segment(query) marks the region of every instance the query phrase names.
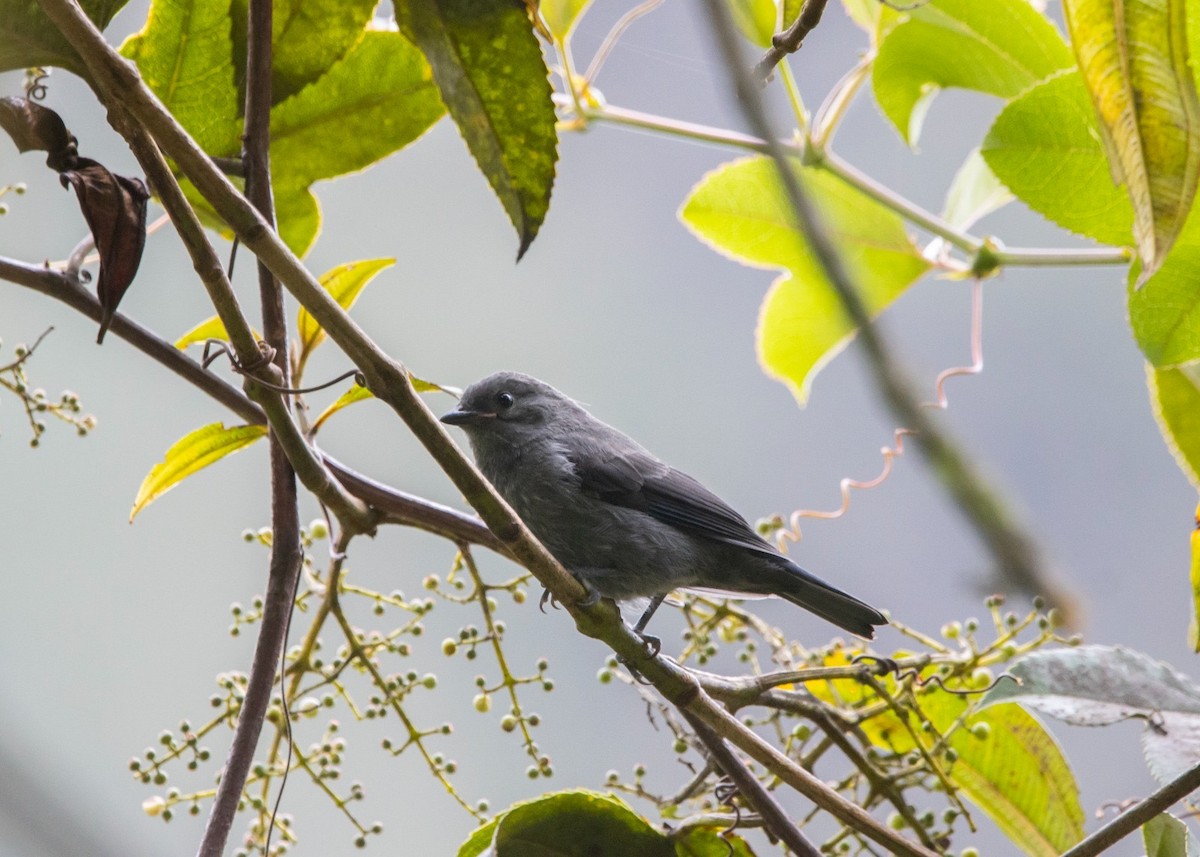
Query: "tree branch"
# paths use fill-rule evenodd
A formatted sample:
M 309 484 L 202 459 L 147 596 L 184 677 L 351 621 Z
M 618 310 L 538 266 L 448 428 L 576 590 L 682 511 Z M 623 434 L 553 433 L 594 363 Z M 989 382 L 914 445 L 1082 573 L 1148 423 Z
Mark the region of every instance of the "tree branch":
M 1200 765 L 1196 765 L 1133 806 L 1122 812 L 1111 821 L 1065 852 L 1061 857 L 1095 857 L 1136 830 L 1172 805 L 1200 787 Z
M 761 817 L 767 830 L 784 843 L 796 854 L 805 857 L 821 857 L 820 851 L 811 844 L 774 798 L 738 757 L 726 745 L 723 739 L 701 719 L 685 709 L 682 714 L 712 757 L 716 765 L 734 784 L 744 799 Z
M 354 470 L 321 450 L 316 450 L 324 463 L 349 492 L 384 516 L 380 522 L 413 527 L 456 541 L 467 541 L 511 557 L 504 545 L 478 518 L 376 481 Z M 248 424 L 266 425 L 266 414 L 239 390 L 204 368 L 170 343 L 118 312 L 114 317 L 110 331 L 236 414 Z M 102 311 L 98 300 L 73 278 L 59 270 L 0 257 L 0 278 L 56 299 L 98 323 Z
M 254 757 L 272 692 L 286 642 L 302 560 L 296 475 L 275 424 L 293 425 L 289 398 L 261 389 L 251 391 L 267 409 L 276 401 L 285 413 L 271 423 L 269 442 L 272 538 L 264 607 L 252 665 L 237 725 L 199 849 L 198 857 L 222 857 Z M 248 14 L 244 156 L 248 196 L 270 226 L 275 222 L 269 170 L 269 117 L 271 93 L 272 0 L 250 0 Z M 260 263 L 258 268 L 264 337 L 271 350 L 280 386 L 288 387 L 287 332 L 281 290 L 269 271 Z M 365 505 L 340 503 L 334 508 L 340 520 L 372 519 Z M 302 457 L 324 472 L 324 468 L 301 437 Z M 288 722 L 289 714 L 281 683 L 282 720 Z M 339 500 L 345 492 L 335 491 L 324 494 Z M 359 515 L 346 515 L 347 504 Z M 264 832 L 264 853 L 270 833 Z M 330 477 L 326 484 L 337 485 Z
M 996 559 L 1001 573 L 1026 592 L 1043 594 L 1070 616 L 1075 602 L 1073 595 L 1049 578 L 1041 550 L 959 448 L 944 434 L 921 407 L 906 376 L 881 335 L 841 259 L 840 253 L 824 224 L 824 220 L 797 179 L 793 163 L 772 128 L 757 86 L 743 63 L 741 44 L 727 9 L 717 0 L 704 0 L 726 63 L 734 77 L 737 100 L 753 134 L 766 141 L 784 190 L 804 237 L 855 327 L 878 389 L 898 421 L 914 432 L 916 443 L 942 482 Z
M 772 39 L 772 45 L 754 67 L 754 75 L 760 84 L 765 84 L 772 71 L 786 56 L 799 50 L 805 37 L 818 25 L 827 4 L 827 0 L 805 0 L 799 14 L 793 23 L 786 31 L 776 34 Z

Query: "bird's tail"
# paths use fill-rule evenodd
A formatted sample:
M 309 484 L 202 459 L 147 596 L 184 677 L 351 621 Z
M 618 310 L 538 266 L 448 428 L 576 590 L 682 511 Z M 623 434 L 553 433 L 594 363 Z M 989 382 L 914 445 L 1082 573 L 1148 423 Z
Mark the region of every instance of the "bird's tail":
M 860 600 L 834 587 L 786 559 L 786 565 L 777 565 L 778 573 L 773 581 L 773 593 L 817 615 L 844 630 L 866 639 L 874 639 L 874 626 L 888 625 L 888 620 L 880 611 Z

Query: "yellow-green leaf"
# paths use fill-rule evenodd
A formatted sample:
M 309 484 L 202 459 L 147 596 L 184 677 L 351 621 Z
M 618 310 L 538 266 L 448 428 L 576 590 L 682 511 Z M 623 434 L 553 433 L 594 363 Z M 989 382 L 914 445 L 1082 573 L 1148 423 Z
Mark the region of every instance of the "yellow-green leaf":
M 349 310 L 368 283 L 381 271 L 396 263 L 394 258 L 382 258 L 346 263 L 330 270 L 321 276 L 320 282 L 333 299 L 345 310 Z M 324 339 L 326 334 L 305 308 L 301 307 L 297 321 L 297 327 L 300 344 L 300 362 L 302 366 L 311 353 Z
M 219 317 L 215 315 L 198 324 L 180 337 L 175 343 L 175 347 L 180 350 L 185 350 L 190 345 L 204 342 L 210 339 L 215 339 L 228 341 L 228 334 L 224 325 Z
M 1156 368 L 1147 364 L 1147 382 L 1151 393 L 1152 407 L 1161 432 L 1178 465 L 1194 486 L 1200 488 L 1200 365 L 1195 364 L 1174 368 Z
M 947 769 L 950 777 L 973 803 L 980 807 L 1017 846 L 1034 857 L 1055 857 L 1083 838 L 1083 816 L 1076 781 L 1056 742 L 1037 719 L 1015 703 L 1000 703 L 972 715 L 949 737 L 949 745 L 957 754 L 957 760 Z M 923 712 L 942 731 L 968 707 L 961 698 L 935 689 L 919 698 Z
M 332 403 L 320 414 L 313 424 L 312 428 L 313 432 L 318 431 L 327 420 L 337 412 L 350 405 L 369 398 L 373 398 L 373 394 L 367 387 L 356 384 Z
M 538 10 L 549 31 L 555 39 L 561 41 L 567 38 L 578 19 L 592 0 L 542 0 L 538 5 Z
M 763 48 L 770 46 L 772 37 L 778 25 L 779 10 L 774 0 L 727 0 L 728 5 L 734 22 L 745 37 L 756 46 Z
M 682 220 L 699 237 L 715 249 L 742 263 L 787 271 L 772 285 L 761 309 L 758 330 L 758 359 L 768 374 L 786 383 L 801 404 L 806 401 L 811 382 L 819 368 L 843 348 L 855 331 L 806 238 L 796 226 L 793 210 L 783 193 L 774 164 L 768 158 L 754 157 L 727 163 L 709 174 L 694 188 L 679 213 Z M 929 262 L 918 253 L 900 218 L 869 197 L 817 168 L 796 168 L 797 177 L 820 212 L 850 274 L 872 314 L 880 312 L 930 267 Z
M 1180 232 L 1190 210 L 1200 175 L 1200 101 L 1189 65 L 1189 42 L 1184 0 L 1064 0 L 1064 11 L 1081 73 L 1095 107 L 1114 180 L 1124 183 L 1135 210 L 1134 234 L 1142 264 L 1141 282 L 1153 274 L 1159 267 Z
M 166 453 L 163 461 L 153 467 L 143 481 L 138 491 L 130 516 L 130 522 L 145 507 L 185 479 L 220 459 L 241 449 L 267 434 L 267 427 L 263 425 L 245 425 L 226 428 L 223 423 L 214 423 L 189 433 L 174 444 Z

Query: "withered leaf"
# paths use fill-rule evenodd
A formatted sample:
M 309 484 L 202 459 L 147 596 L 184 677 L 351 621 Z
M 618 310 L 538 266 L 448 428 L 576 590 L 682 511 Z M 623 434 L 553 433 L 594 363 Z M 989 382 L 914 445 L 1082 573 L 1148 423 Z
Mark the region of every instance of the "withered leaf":
M 48 152 L 47 165 L 59 172 L 74 168 L 77 160 L 76 139 L 67 129 L 60 116 L 54 111 L 28 99 L 17 97 L 2 97 L 0 101 L 0 125 L 10 136 L 20 152 L 39 150 Z
M 137 272 L 145 244 L 148 191 L 142 180 L 114 174 L 96 161 L 86 158 L 77 158 L 75 168 L 60 173 L 64 187 L 69 183 L 74 188 L 100 257 L 97 293 L 103 312 L 97 342 L 101 343 L 122 298 Z

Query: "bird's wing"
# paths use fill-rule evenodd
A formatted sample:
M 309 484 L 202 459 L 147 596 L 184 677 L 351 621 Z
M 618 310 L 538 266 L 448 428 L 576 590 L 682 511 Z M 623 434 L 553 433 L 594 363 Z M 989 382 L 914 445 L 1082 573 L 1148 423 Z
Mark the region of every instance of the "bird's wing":
M 779 554 L 754 531 L 738 513 L 692 477 L 670 467 L 642 450 L 623 450 L 599 455 L 571 455 L 583 491 L 601 500 L 647 513 L 656 519 L 693 534 L 752 550 L 777 559 Z

